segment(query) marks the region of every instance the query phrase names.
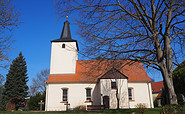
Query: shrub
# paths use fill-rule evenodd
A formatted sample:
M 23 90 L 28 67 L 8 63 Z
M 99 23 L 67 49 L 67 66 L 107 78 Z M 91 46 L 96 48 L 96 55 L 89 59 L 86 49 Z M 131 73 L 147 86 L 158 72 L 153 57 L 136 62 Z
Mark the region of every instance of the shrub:
M 184 96 L 183 94 L 177 94 L 177 96 L 178 104 L 183 105 L 185 105 Z
M 163 112 L 164 112 L 168 114 L 173 114 L 171 113 L 175 114 L 177 113 L 177 114 L 183 111 L 183 106 L 175 104 L 170 104 L 172 105 L 167 105 L 163 107 Z
M 28 103 L 29 107 L 29 110 L 36 110 L 40 109 L 40 105 L 37 103 L 40 102 L 42 99 L 44 103 L 45 101 L 45 97 L 46 93 L 44 92 L 43 94 L 39 93 L 38 92 L 35 96 L 31 96 Z M 42 110 L 46 109 L 45 108 L 45 103 L 42 107 Z
M 146 112 L 147 112 L 147 108 L 145 104 L 144 103 L 140 103 L 135 106 L 136 110 L 136 113 L 142 114 Z
M 75 107 L 74 110 L 86 110 L 86 106 L 82 105 Z

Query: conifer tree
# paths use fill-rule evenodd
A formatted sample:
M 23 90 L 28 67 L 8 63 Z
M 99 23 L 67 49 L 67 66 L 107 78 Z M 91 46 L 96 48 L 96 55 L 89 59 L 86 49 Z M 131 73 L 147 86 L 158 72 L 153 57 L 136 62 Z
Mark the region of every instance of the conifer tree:
M 10 66 L 10 70 L 9 70 L 7 75 L 6 76 L 5 89 L 3 90 L 5 90 L 3 94 L 5 103 L 4 104 L 6 105 L 10 99 L 18 97 L 17 98 L 25 99 L 27 97 L 28 93 L 28 88 L 27 83 L 28 79 L 27 72 L 27 68 L 25 59 L 22 54 L 22 52 L 20 52 L 18 57 L 13 60 L 11 65 Z M 16 108 L 17 106 L 19 104 L 16 104 Z
M 0 110 L 3 110 L 3 103 L 2 105 L 3 100 L 2 95 L 4 88 L 3 81 L 4 83 L 4 76 L 0 74 Z

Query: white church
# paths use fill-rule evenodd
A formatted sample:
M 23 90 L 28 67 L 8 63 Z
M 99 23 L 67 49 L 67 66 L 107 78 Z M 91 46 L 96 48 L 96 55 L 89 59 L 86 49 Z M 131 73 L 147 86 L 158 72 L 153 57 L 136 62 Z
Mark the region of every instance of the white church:
M 115 109 L 119 106 L 120 110 L 121 109 L 135 108 L 136 105 L 141 103 L 145 105 L 149 108 L 153 108 L 153 104 L 151 86 L 151 80 L 147 74 L 142 64 L 142 63 L 126 60 L 78 60 L 78 53 L 79 49 L 77 40 L 72 39 L 70 31 L 69 22 L 65 20 L 62 32 L 60 39 L 58 39 L 51 41 L 52 47 L 51 51 L 50 72 L 49 78 L 46 82 L 46 92 L 45 111 L 64 111 L 68 109 L 72 110 L 77 107 L 82 106 L 86 107 L 90 105 L 93 106 L 104 106 L 105 109 Z

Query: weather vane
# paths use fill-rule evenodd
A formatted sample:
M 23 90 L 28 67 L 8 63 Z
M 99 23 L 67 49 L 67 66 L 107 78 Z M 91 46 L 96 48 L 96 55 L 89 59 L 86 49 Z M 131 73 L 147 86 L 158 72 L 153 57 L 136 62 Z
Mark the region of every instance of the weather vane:
M 68 16 L 66 16 L 66 20 L 68 21 Z

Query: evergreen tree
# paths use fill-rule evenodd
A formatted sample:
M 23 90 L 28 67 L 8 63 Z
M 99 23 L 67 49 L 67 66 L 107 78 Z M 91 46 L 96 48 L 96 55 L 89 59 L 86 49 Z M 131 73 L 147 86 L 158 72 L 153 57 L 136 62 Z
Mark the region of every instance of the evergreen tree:
M 4 79 L 3 75 L 0 74 L 0 110 L 4 110 L 3 109 L 2 101 L 3 103 L 2 95 L 4 88 L 4 84 L 3 86 Z
M 184 102 L 185 98 L 184 99 L 185 96 L 185 60 L 176 68 L 175 69 L 173 72 L 173 82 L 176 94 L 177 94 L 178 102 L 179 104 L 183 104 L 184 103 L 185 105 L 185 100 Z
M 7 75 L 6 76 L 5 89 L 3 90 L 5 90 L 3 94 L 4 98 L 4 101 L 5 107 L 6 105 L 10 99 L 18 97 L 17 98 L 25 99 L 27 97 L 28 93 L 28 88 L 27 83 L 28 79 L 27 72 L 27 68 L 25 59 L 22 54 L 22 52 L 20 52 L 19 57 L 18 57 L 13 60 L 11 65 L 10 66 L 10 70 L 9 70 Z M 18 108 L 19 104 L 20 103 L 16 104 L 16 108 Z

